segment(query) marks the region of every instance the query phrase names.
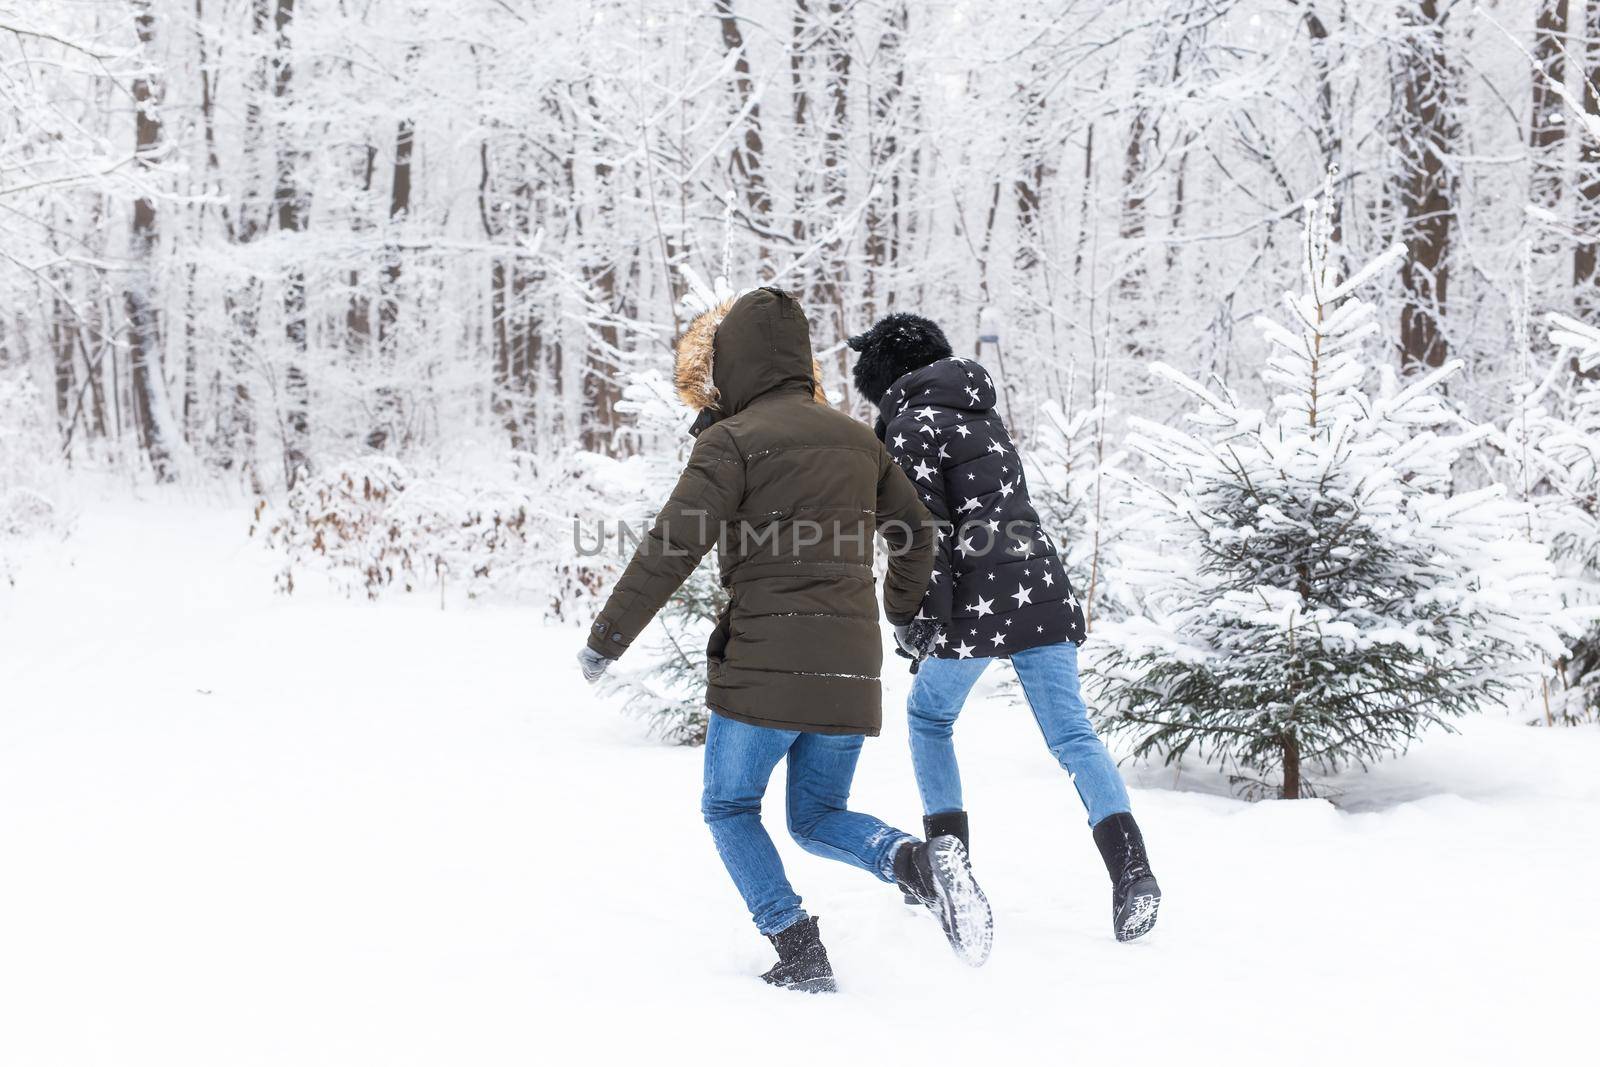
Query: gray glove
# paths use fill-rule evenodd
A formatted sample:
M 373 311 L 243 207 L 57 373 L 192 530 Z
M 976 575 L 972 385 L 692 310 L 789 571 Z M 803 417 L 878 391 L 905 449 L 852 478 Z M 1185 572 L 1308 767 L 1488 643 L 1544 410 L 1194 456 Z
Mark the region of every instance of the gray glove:
M 894 626 L 894 632 L 898 654 L 917 663 L 928 656 L 934 647 L 940 632 L 939 624 L 933 619 L 917 619 L 908 624 Z
M 598 680 L 614 661 L 585 646 L 579 653 L 578 658 L 585 680 L 592 684 Z

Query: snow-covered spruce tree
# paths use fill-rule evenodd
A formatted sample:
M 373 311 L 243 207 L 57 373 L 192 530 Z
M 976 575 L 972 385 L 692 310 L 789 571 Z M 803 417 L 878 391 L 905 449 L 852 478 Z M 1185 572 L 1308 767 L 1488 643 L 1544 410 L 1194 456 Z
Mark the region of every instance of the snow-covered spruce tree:
M 646 634 L 644 645 L 631 655 L 643 665 L 634 669 L 631 663 L 613 671 L 606 686 L 624 694 L 624 709 L 646 721 L 653 733 L 676 744 L 694 745 L 704 743 L 709 720 L 705 705 L 706 643 L 727 600 L 713 554 L 707 556 L 666 604 Z M 669 377 L 656 369 L 640 369 L 629 374 L 616 410 L 630 420 L 626 432 L 637 436 L 636 454 L 617 466 L 634 493 L 629 519 L 645 519 L 665 500 L 683 469 L 694 441 L 686 431 L 693 418 L 677 399 Z M 683 304 L 691 316 L 736 295 L 723 277 L 709 286 L 691 271 L 683 271 L 690 290 Z M 623 541 L 617 558 L 626 560 L 633 542 Z
M 1600 383 L 1592 374 L 1600 365 L 1600 330 L 1562 314 L 1552 314 L 1551 340 L 1561 352 L 1540 381 L 1521 399 L 1505 422 L 1502 449 L 1530 507 L 1529 535 L 1547 546 L 1557 574 L 1557 586 L 1563 609 L 1563 630 L 1568 640 L 1568 653 L 1554 661 L 1544 695 L 1542 721 L 1551 724 L 1573 724 L 1600 719 Z
M 1329 199 L 1305 207 L 1303 292 L 1286 294 L 1287 321 L 1258 320 L 1272 348 L 1263 376 L 1275 398 L 1267 411 L 1243 408 L 1220 382 L 1214 390 L 1163 366 L 1158 373 L 1193 395 L 1192 433 L 1136 419 L 1132 443 L 1154 469 L 1152 480 L 1131 482 L 1135 501 L 1162 517 L 1139 559 L 1125 552 L 1127 579 L 1142 590 L 1143 614 L 1100 628 L 1093 681 L 1109 731 L 1133 736 L 1135 754 L 1211 758 L 1254 793 L 1275 775 L 1286 799 L 1310 793 L 1305 771 L 1368 763 L 1403 748 L 1426 727 L 1492 705 L 1502 694 L 1538 676 L 1541 659 L 1560 654 L 1561 644 L 1549 621 L 1551 578 L 1543 549 L 1520 534 L 1525 517 L 1498 485 L 1452 494 L 1451 463 L 1481 433 L 1455 416 L 1437 391 L 1455 363 L 1403 381 L 1388 366 L 1374 370 L 1362 358 L 1362 342 L 1374 333 L 1370 307 L 1351 293 L 1401 258 L 1397 246 L 1343 282 L 1334 278 Z
M 1107 427 L 1116 414 L 1107 395 L 1102 391 L 1093 404 L 1069 416 L 1054 400 L 1039 404 L 1037 424 L 1023 456 L 1034 503 L 1046 527 L 1065 552 L 1064 562 L 1083 594 L 1090 628 L 1098 618 L 1118 618 L 1127 614 L 1126 596 L 1114 585 L 1116 546 L 1130 511 L 1114 507 L 1115 475 L 1126 457 L 1122 449 L 1112 447 Z

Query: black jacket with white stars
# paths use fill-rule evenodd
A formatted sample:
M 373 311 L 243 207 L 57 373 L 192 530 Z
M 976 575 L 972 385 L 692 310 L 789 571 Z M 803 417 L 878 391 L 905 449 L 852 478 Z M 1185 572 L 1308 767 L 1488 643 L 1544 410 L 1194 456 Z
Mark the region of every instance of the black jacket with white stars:
M 1018 454 L 1001 419 L 995 414 L 996 390 L 987 370 L 974 361 L 952 356 L 904 375 L 884 394 L 877 429 L 893 457 L 911 479 L 929 511 L 946 526 L 938 544 L 935 568 L 918 617 L 938 620 L 944 630 L 932 655 L 942 658 L 1004 657 L 1027 649 L 1067 641 L 1084 642 L 1086 620 L 1056 550 L 1030 502 Z

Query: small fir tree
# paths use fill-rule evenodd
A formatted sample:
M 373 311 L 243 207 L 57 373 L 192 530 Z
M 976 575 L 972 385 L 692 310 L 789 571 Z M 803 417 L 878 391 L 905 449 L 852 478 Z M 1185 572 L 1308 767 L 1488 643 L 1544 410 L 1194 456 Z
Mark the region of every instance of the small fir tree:
M 1114 508 L 1115 477 L 1126 457 L 1108 441 L 1108 425 L 1116 414 L 1109 397 L 1102 391 L 1091 405 L 1069 416 L 1057 403 L 1048 400 L 1039 406 L 1038 423 L 1024 455 L 1032 501 L 1064 555 L 1063 560 L 1085 604 L 1086 616 L 1091 631 L 1097 619 L 1123 617 L 1129 610 L 1124 593 L 1115 587 L 1116 547 L 1133 514 L 1128 509 Z
M 1157 371 L 1195 398 L 1192 432 L 1137 420 L 1132 444 L 1163 479 L 1130 482 L 1135 502 L 1157 517 L 1154 546 L 1124 552 L 1123 578 L 1140 591 L 1142 614 L 1101 628 L 1093 681 L 1109 731 L 1133 737 L 1135 754 L 1212 758 L 1255 792 L 1276 775 L 1283 798 L 1307 795 L 1306 770 L 1366 764 L 1403 749 L 1428 725 L 1483 708 L 1538 673 L 1540 657 L 1559 654 L 1562 646 L 1549 622 L 1551 575 L 1541 547 L 1518 535 L 1524 516 L 1497 485 L 1452 495 L 1451 464 L 1481 433 L 1455 416 L 1438 393 L 1456 363 L 1404 381 L 1386 366 L 1374 371 L 1362 358 L 1362 343 L 1375 332 L 1370 306 L 1351 295 L 1404 254 L 1397 246 L 1343 282 L 1335 279 L 1329 196 L 1306 205 L 1302 293 L 1286 293 L 1287 321 L 1259 320 L 1272 349 L 1262 377 L 1274 399 L 1268 411 L 1243 408 L 1225 387 L 1209 388 L 1165 366 Z
M 1552 314 L 1551 340 L 1561 351 L 1542 379 L 1520 399 L 1505 423 L 1500 443 L 1512 475 L 1518 480 L 1529 506 L 1529 535 L 1546 545 L 1557 574 L 1557 587 L 1562 607 L 1562 628 L 1570 643 L 1566 654 L 1555 660 L 1546 682 L 1541 720 L 1551 725 L 1587 722 L 1600 718 L 1600 383 L 1592 375 L 1600 363 L 1600 330 L 1564 315 Z
M 661 610 L 642 645 L 632 656 L 641 665 L 618 671 L 609 688 L 622 694 L 624 709 L 646 721 L 653 733 L 676 744 L 703 744 L 710 719 L 704 704 L 707 662 L 706 643 L 728 599 L 713 554 L 709 554 Z M 618 410 L 631 418 L 630 433 L 637 435 L 637 455 L 630 459 L 635 515 L 649 515 L 669 494 L 688 459 L 694 441 L 686 431 L 693 417 L 675 397 L 671 382 L 659 371 L 651 369 L 630 373 Z M 735 295 L 723 277 L 710 287 L 687 269 L 683 274 L 690 290 L 683 307 L 691 317 Z

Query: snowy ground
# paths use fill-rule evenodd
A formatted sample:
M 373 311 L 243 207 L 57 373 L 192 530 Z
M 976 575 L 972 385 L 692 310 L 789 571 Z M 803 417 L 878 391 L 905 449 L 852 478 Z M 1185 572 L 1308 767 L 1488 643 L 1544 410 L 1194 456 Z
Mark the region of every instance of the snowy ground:
M 1071 787 L 1043 750 L 1029 718 L 990 695 L 971 706 L 960 731 L 979 874 L 997 909 L 997 943 L 989 966 L 973 972 L 953 959 L 934 926 L 866 876 L 779 844 L 808 907 L 818 914 L 845 993 L 815 999 L 765 989 L 754 977 L 770 960 L 719 866 L 698 815 L 699 751 L 663 748 L 589 692 L 571 659 L 581 636 L 510 608 L 441 609 L 429 595 L 370 606 L 309 588 L 283 599 L 271 591 L 272 560 L 244 539 L 243 509 L 169 500 L 85 509 L 70 542 L 34 553 L 13 590 L 0 586 L 0 1065 L 490 1064 L 598 1062 L 902 1064 L 948 1051 L 971 1063 L 1481 1062 L 1587 1056 L 1600 935 L 1600 730 L 1534 730 L 1505 719 L 1478 719 L 1369 774 L 1340 780 L 1338 802 L 1240 803 L 1209 773 L 1151 768 L 1129 772 L 1168 905 L 1148 942 L 1121 947 L 1110 936 L 1106 882 Z M 891 713 L 884 738 L 868 744 L 857 785 L 857 805 L 910 828 L 918 818 L 901 722 Z M 904 678 L 894 676 L 885 704 L 903 700 Z

